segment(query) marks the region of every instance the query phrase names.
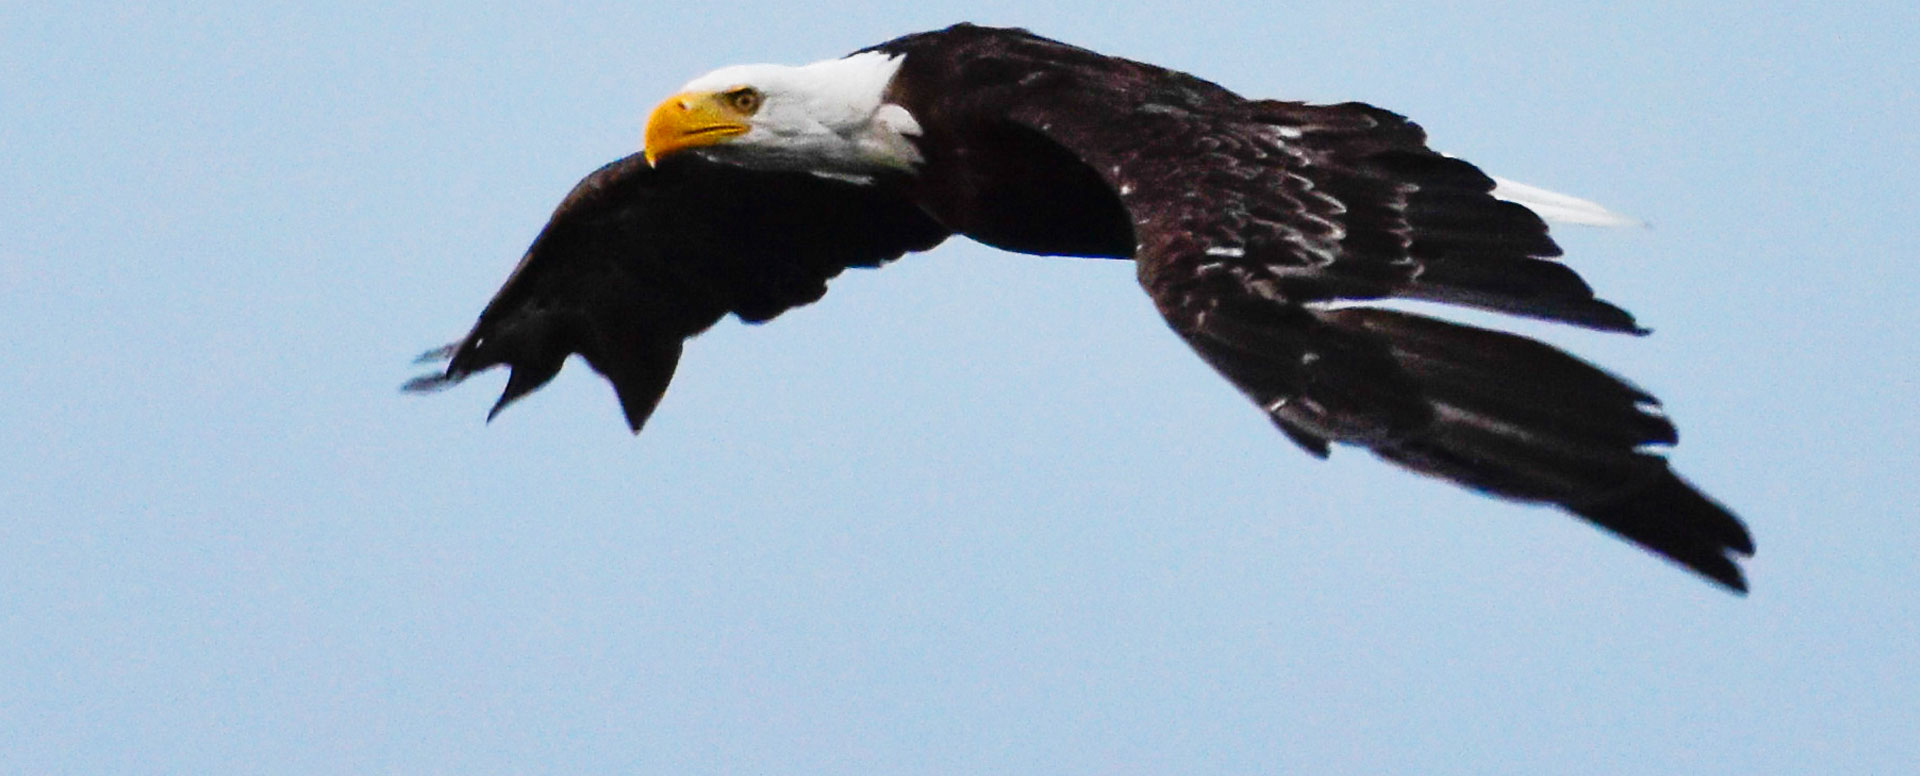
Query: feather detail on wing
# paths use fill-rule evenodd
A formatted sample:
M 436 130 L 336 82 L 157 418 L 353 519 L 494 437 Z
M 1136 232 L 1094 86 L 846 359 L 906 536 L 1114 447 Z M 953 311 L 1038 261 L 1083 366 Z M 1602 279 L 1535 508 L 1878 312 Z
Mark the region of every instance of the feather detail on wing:
M 1737 518 L 1680 479 L 1651 447 L 1673 444 L 1677 435 L 1650 395 L 1558 349 L 1516 335 L 1351 303 L 1393 297 L 1452 303 L 1609 331 L 1644 333 L 1627 312 L 1600 299 L 1558 256 L 1541 215 L 1605 222 L 1611 214 L 1587 202 L 1526 187 L 1503 188 L 1471 164 L 1427 149 L 1421 128 L 1392 113 L 1359 103 L 1324 105 L 1245 100 L 1202 80 L 1042 41 L 1020 55 L 1052 60 L 1050 88 L 1014 101 L 1007 119 L 1048 136 L 1104 176 L 1133 219 L 1139 279 L 1174 330 L 1309 453 L 1325 456 L 1332 442 L 1361 446 L 1396 464 L 1496 496 L 1554 504 L 1732 589 L 1746 590 L 1734 557 L 1752 553 L 1752 540 Z
M 931 248 L 949 234 L 910 204 L 866 186 L 799 173 L 754 172 L 689 156 L 666 161 L 656 169 L 636 154 L 603 167 L 580 182 L 565 199 L 466 337 L 422 358 L 448 361 L 444 372 L 417 378 L 404 386 L 409 391 L 438 390 L 498 364 L 513 371 L 489 417 L 552 379 L 570 354 L 580 354 L 613 384 L 630 428 L 637 433 L 662 397 L 677 365 L 683 342 L 731 313 L 748 322 L 761 322 L 822 297 L 827 281 L 848 267 L 876 267 L 907 252 Z

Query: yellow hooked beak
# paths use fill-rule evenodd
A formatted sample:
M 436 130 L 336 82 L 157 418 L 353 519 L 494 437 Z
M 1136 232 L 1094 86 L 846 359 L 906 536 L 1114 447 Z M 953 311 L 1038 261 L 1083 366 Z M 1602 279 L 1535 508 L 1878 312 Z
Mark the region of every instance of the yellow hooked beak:
M 650 166 L 669 155 L 687 149 L 713 145 L 750 131 L 749 115 L 738 109 L 739 100 L 718 92 L 685 92 L 668 98 L 655 108 L 648 119 L 644 137 L 644 155 Z

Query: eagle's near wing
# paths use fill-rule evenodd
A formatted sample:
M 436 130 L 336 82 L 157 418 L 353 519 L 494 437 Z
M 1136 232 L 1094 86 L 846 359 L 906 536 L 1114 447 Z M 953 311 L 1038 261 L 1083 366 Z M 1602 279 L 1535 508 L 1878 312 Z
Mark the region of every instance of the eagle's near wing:
M 987 31 L 972 46 L 947 44 L 944 51 L 979 113 L 991 111 L 1064 147 L 1105 179 L 1133 221 L 1138 277 L 1176 333 L 1268 414 L 1288 437 L 1314 455 L 1326 456 L 1331 441 L 1361 446 L 1396 464 L 1501 497 L 1554 504 L 1737 591 L 1747 588 L 1732 555 L 1751 555 L 1753 542 L 1738 518 L 1675 475 L 1665 458 L 1647 448 L 1676 442 L 1675 429 L 1644 391 L 1556 348 L 1519 336 L 1356 303 L 1391 297 L 1447 302 L 1609 331 L 1644 333 L 1624 310 L 1598 299 L 1576 273 L 1552 259 L 1560 252 L 1535 212 L 1491 196 L 1495 182 L 1471 164 L 1430 151 L 1421 128 L 1392 113 L 1357 103 L 1323 106 L 1244 99 L 1205 80 L 1040 39 Z
M 422 360 L 447 359 L 446 371 L 409 381 L 408 391 L 436 390 L 497 365 L 510 366 L 511 377 L 489 416 L 550 380 L 576 352 L 613 384 L 629 426 L 638 433 L 664 393 L 677 365 L 683 342 L 731 313 L 748 322 L 761 322 L 822 297 L 828 280 L 848 267 L 870 267 L 939 244 L 949 233 L 909 203 L 864 186 L 802 173 L 753 172 L 687 155 L 651 168 L 638 153 L 610 164 L 584 178 L 565 198 L 466 338 L 425 355 Z

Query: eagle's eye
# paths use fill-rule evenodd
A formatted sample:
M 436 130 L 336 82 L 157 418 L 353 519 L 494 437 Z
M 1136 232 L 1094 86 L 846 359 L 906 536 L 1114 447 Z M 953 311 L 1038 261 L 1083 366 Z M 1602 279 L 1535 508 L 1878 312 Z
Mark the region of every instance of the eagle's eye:
M 750 116 L 758 110 L 764 99 L 761 91 L 749 86 L 742 86 L 723 93 L 722 97 L 730 107 L 741 114 Z

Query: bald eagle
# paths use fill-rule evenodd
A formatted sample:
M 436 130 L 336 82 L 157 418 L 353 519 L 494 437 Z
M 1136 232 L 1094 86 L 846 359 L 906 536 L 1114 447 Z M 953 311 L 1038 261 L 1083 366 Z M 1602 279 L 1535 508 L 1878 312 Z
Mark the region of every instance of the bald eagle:
M 1650 394 L 1559 349 L 1524 337 L 1368 304 L 1389 298 L 1448 303 L 1611 332 L 1646 333 L 1625 310 L 1600 299 L 1558 256 L 1542 216 L 1599 224 L 1619 219 L 1593 203 L 1493 179 L 1470 163 L 1429 150 L 1421 127 L 1372 105 L 1251 100 L 1194 76 L 1078 48 L 1018 30 L 962 25 L 893 40 L 841 58 L 798 67 L 758 65 L 723 68 L 694 80 L 651 112 L 643 151 L 594 171 L 566 197 L 466 337 L 423 358 L 446 360 L 445 371 L 410 381 L 409 390 L 435 390 L 500 364 L 512 371 L 493 413 L 548 382 L 574 353 L 611 381 L 630 428 L 638 432 L 665 393 L 685 341 L 731 314 L 754 324 L 822 298 L 828 280 L 848 267 L 874 267 L 957 234 L 1016 253 L 1133 259 L 1139 281 L 1173 330 L 1307 453 L 1325 458 L 1335 443 L 1362 447 L 1397 465 L 1501 498 L 1555 505 L 1737 592 L 1747 588 L 1735 558 L 1753 553 L 1751 535 L 1734 515 L 1677 476 L 1657 449 L 1676 442 L 1676 431 Z

